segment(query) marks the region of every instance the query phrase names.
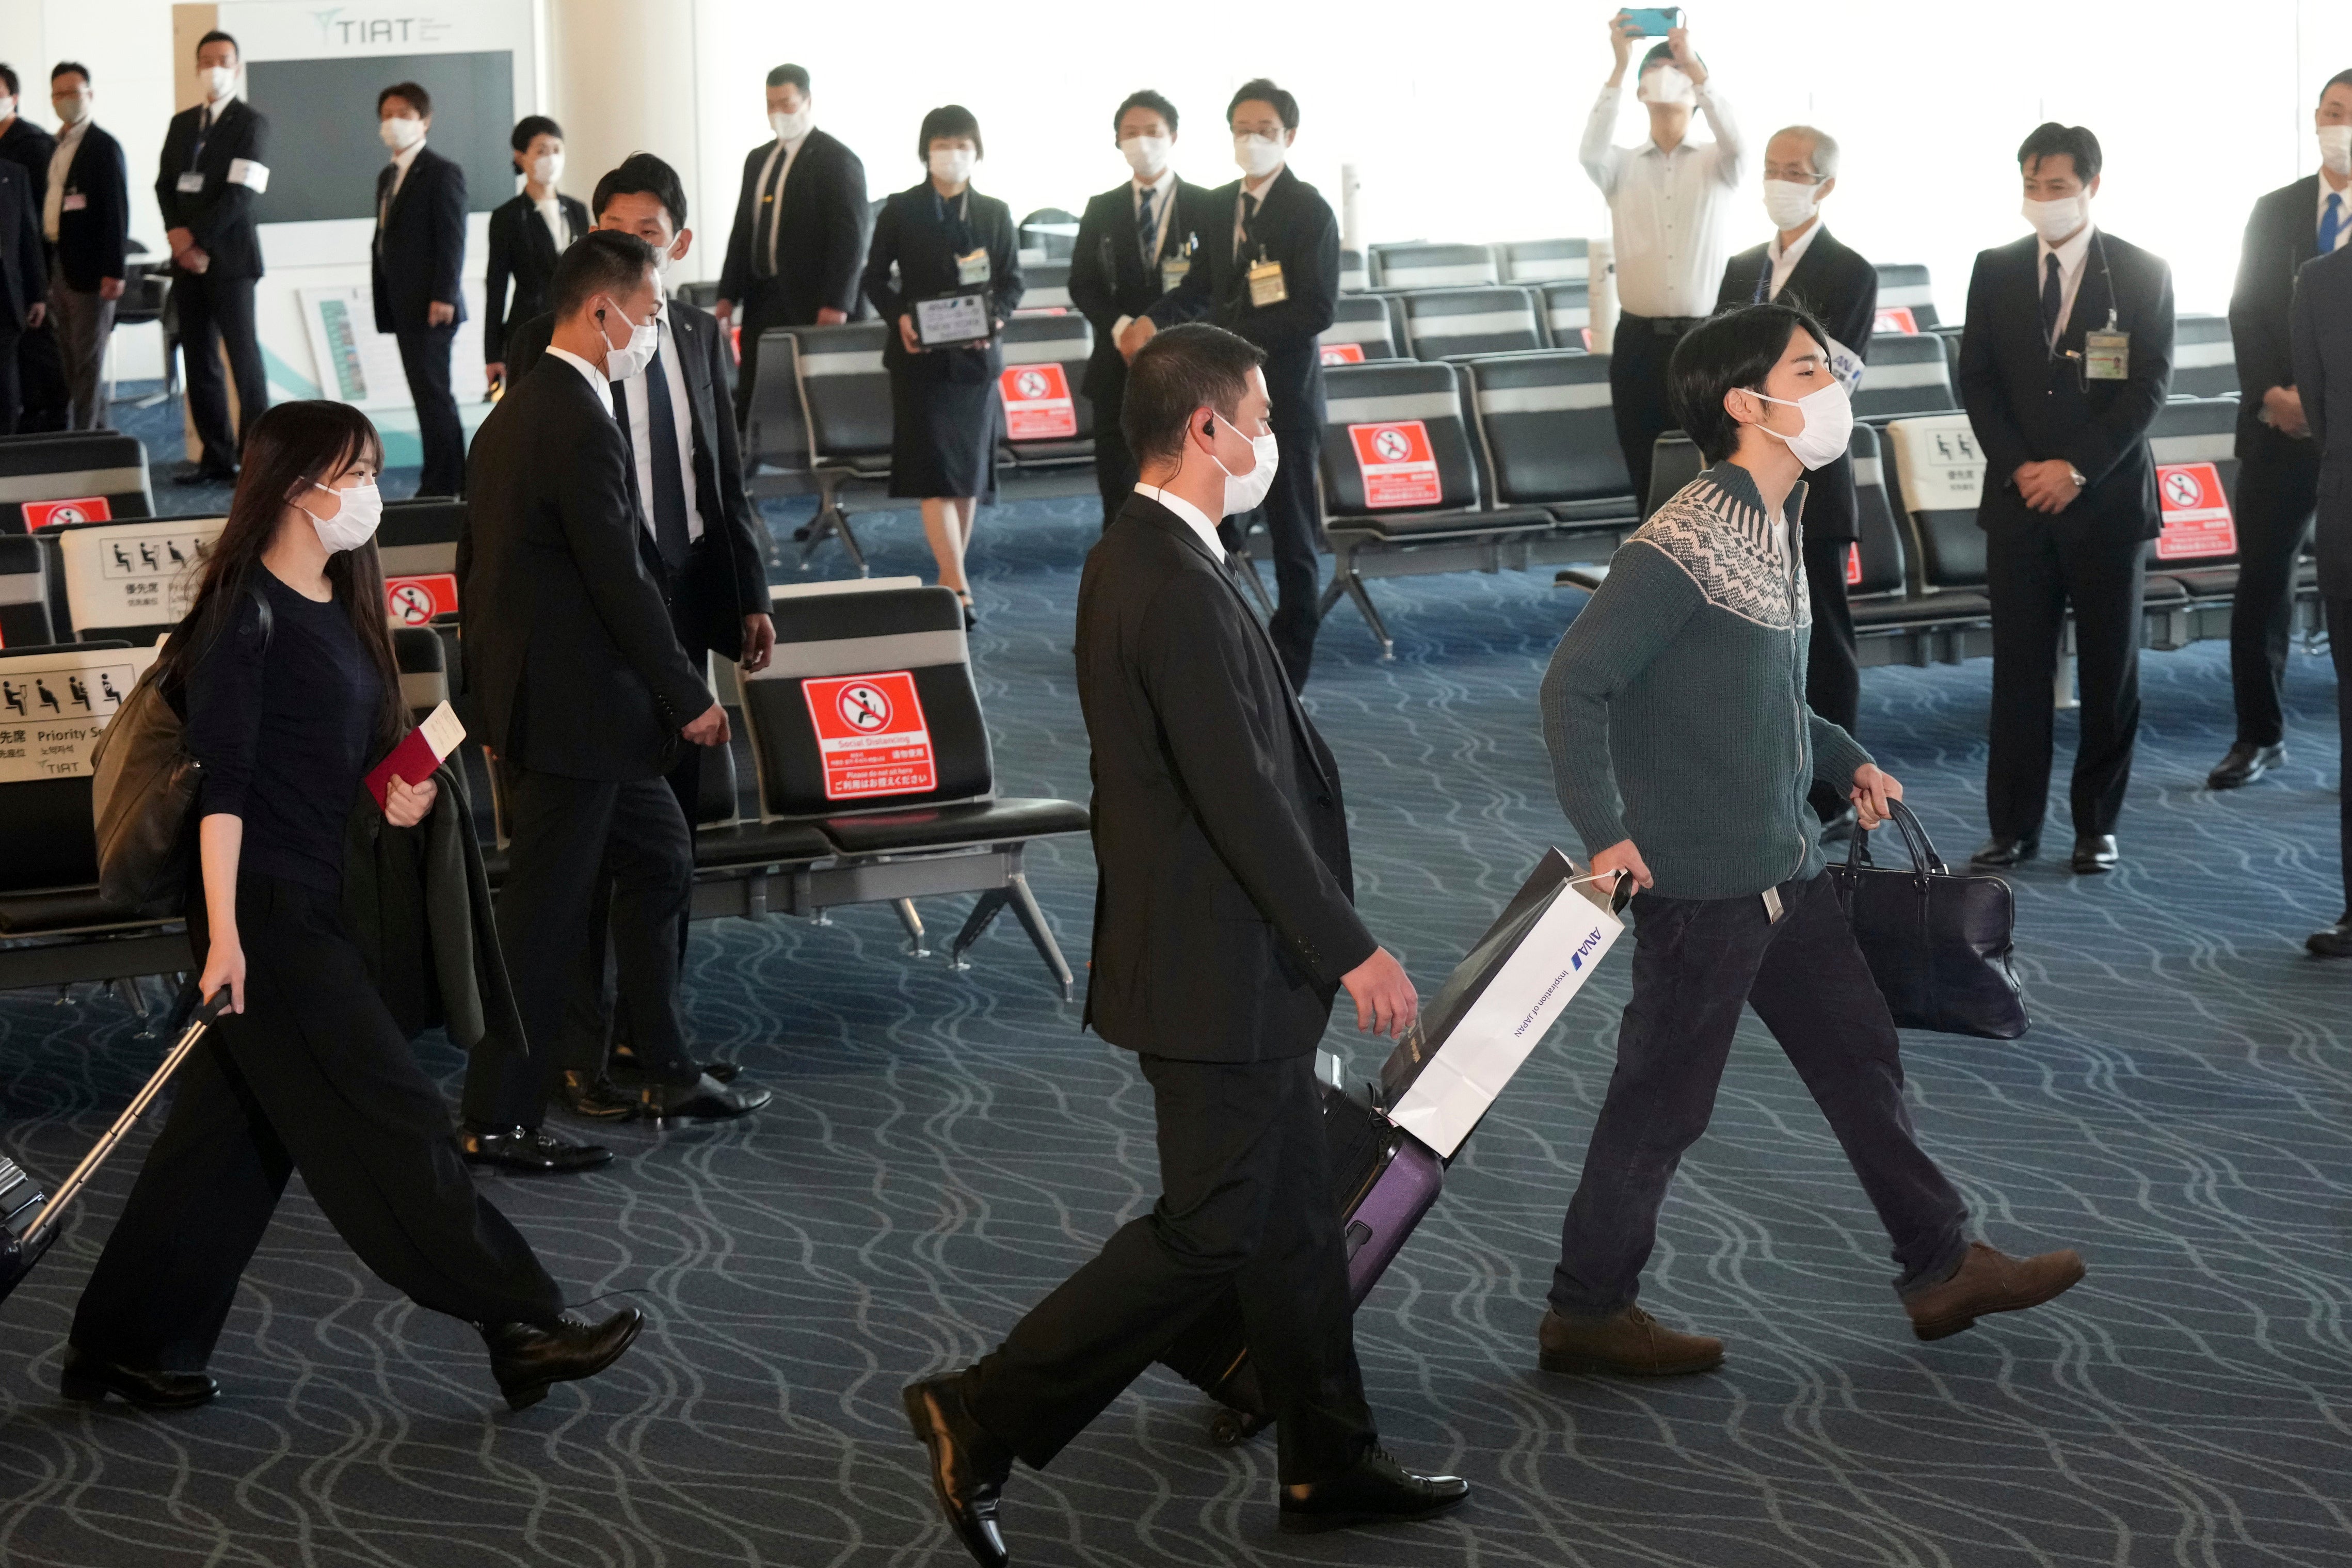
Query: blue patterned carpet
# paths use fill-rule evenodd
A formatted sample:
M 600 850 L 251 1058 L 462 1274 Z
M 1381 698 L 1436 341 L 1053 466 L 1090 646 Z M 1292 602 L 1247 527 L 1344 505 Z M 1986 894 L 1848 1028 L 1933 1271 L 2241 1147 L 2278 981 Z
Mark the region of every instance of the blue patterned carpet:
M 2231 731 L 2223 655 L 2211 646 L 2147 658 L 2147 727 L 2116 876 L 2078 881 L 2047 865 L 2020 876 L 2020 943 L 2036 1026 L 2013 1045 L 1916 1036 L 1908 1052 L 1918 1122 L 1994 1239 L 2015 1251 L 2078 1244 L 2092 1273 L 2064 1301 L 1929 1347 L 1913 1342 L 1890 1292 L 1886 1247 L 1822 1122 L 1760 1026 L 1743 1033 L 1710 1131 L 1675 1185 L 1645 1301 L 1665 1318 L 1727 1336 L 1721 1373 L 1658 1386 L 1545 1377 L 1532 1340 L 1565 1204 L 1608 1072 L 1625 961 L 1613 958 L 1455 1164 L 1446 1195 L 1359 1318 L 1362 1362 L 1389 1442 L 1408 1461 L 1466 1473 L 1478 1495 L 1445 1522 L 1299 1542 L 1274 1531 L 1272 1448 L 1212 1449 L 1195 1394 L 1150 1375 L 1044 1475 L 1019 1474 L 1006 1507 L 1017 1562 L 1038 1564 L 2342 1564 L 2352 1542 L 2352 968 L 2305 958 L 2300 937 L 2336 915 L 2333 698 L 2323 659 L 2294 661 L 2294 761 L 2273 783 L 2220 797 L 2198 787 Z M 767 1114 L 719 1130 L 617 1132 L 614 1166 L 576 1181 L 493 1180 L 493 1190 L 576 1294 L 639 1301 L 655 1325 L 614 1373 L 517 1416 L 499 1406 L 469 1331 L 414 1309 L 361 1271 L 296 1184 L 251 1272 L 216 1363 L 223 1400 L 169 1420 L 60 1403 L 55 1372 L 73 1302 L 145 1144 L 142 1131 L 0 1324 L 0 1561 L 11 1564 L 949 1564 L 964 1560 L 936 1520 L 895 1395 L 908 1377 L 970 1359 L 1156 1192 L 1148 1093 L 1119 1055 L 1083 1034 L 1009 921 L 963 975 L 908 956 L 888 910 L 698 929 L 689 999 L 700 1038 L 780 1091 Z M 1551 800 L 1532 702 L 1544 658 L 1578 598 L 1535 574 L 1378 585 L 1399 640 L 1390 665 L 1345 607 L 1328 627 L 1309 699 L 1348 777 L 1367 916 L 1427 990 L 1563 825 Z M 978 657 L 1007 792 L 1083 795 L 1087 759 L 1066 657 L 1077 565 L 1096 527 L 1092 499 L 1007 504 L 981 520 Z M 111 998 L 0 996 L 5 1152 L 52 1177 L 67 1169 L 158 1055 Z M 1864 738 L 1900 776 L 1948 856 L 1978 840 L 1988 666 L 1868 673 Z M 1075 965 L 1085 962 L 1093 868 L 1080 842 L 1037 852 L 1034 879 Z M 878 571 L 929 571 L 918 526 L 907 513 L 862 521 Z M 1368 1074 L 1381 1053 L 1336 1027 L 1329 1042 Z M 454 1090 L 461 1063 L 436 1036 L 421 1048 Z

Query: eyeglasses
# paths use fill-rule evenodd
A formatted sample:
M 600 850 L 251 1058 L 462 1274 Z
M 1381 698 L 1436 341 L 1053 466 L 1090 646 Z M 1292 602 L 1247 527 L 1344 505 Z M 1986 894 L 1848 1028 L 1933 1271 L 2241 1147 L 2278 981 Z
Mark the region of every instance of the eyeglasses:
M 1792 166 L 1775 165 L 1769 163 L 1764 165 L 1764 178 L 1773 181 L 1801 184 L 1810 185 L 1822 183 L 1827 176 L 1803 171 Z

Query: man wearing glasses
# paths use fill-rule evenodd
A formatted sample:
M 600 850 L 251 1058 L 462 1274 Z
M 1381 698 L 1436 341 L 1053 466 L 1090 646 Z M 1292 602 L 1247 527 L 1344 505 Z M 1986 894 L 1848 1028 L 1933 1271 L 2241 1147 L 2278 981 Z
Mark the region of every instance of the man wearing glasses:
M 1835 189 L 1840 146 L 1829 134 L 1800 124 L 1779 131 L 1765 143 L 1763 206 L 1777 233 L 1770 241 L 1735 255 L 1725 270 L 1716 310 L 1778 300 L 1809 311 L 1832 336 L 1832 366 L 1851 394 L 1859 385 L 1876 314 L 1877 276 L 1874 266 L 1829 234 L 1820 216 L 1820 203 Z M 1855 633 L 1846 595 L 1846 565 L 1857 537 L 1857 501 L 1851 458 L 1843 455 L 1826 468 L 1806 473 L 1809 498 L 1802 521 L 1802 552 L 1814 624 L 1805 677 L 1808 706 L 1851 734 L 1857 731 L 1859 689 Z M 1811 805 L 1825 823 L 1824 840 L 1841 840 L 1852 831 L 1853 809 L 1834 789 L 1816 785 Z

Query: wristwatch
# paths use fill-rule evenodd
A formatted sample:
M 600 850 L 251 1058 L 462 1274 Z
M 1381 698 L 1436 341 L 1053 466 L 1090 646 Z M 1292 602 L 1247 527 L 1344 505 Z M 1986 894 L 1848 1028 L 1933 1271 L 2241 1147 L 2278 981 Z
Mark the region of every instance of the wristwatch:
M 2070 480 L 2078 490 L 2087 489 L 2087 481 L 2084 476 L 2076 468 L 2070 464 L 2069 468 Z

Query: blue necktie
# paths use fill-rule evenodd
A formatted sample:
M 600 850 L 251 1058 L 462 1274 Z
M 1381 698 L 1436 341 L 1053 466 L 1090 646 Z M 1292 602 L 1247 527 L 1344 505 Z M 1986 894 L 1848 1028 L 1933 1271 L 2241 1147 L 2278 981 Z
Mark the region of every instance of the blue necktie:
M 2317 252 L 2324 256 L 2332 253 L 2336 247 L 2342 236 L 2345 225 L 2342 196 L 2332 191 L 2327 196 L 2318 230 Z
M 2056 342 L 2058 323 L 2063 305 L 2063 290 L 2059 258 L 2053 254 L 2047 258 L 2045 276 L 2041 294 L 2040 311 L 2045 342 L 2053 344 Z
M 1156 193 L 1146 187 L 1140 191 L 1137 215 L 1138 241 L 1140 257 L 1148 268 L 1156 257 L 1158 228 L 1154 215 Z

